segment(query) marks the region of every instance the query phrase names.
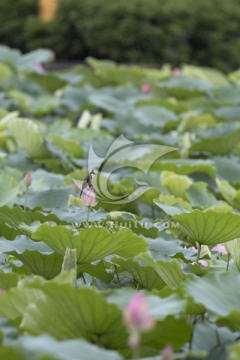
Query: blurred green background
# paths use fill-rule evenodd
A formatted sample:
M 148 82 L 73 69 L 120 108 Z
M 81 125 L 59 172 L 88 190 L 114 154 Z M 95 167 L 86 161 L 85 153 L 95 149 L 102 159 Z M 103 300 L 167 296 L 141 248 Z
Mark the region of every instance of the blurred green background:
M 47 22 L 40 19 L 39 14 L 39 2 L 35 0 L 18 0 L 13 4 L 8 0 L 0 0 L 0 43 L 6 45 L 20 49 L 25 52 L 41 47 L 49 48 L 55 51 L 58 60 L 71 61 L 79 61 L 91 56 L 101 59 L 111 59 L 119 62 L 145 64 L 156 66 L 160 66 L 165 63 L 169 63 L 173 66 L 178 66 L 184 63 L 214 67 L 226 72 L 239 69 L 240 27 L 240 11 L 239 0 L 97 0 L 60 0 L 57 12 L 53 20 Z

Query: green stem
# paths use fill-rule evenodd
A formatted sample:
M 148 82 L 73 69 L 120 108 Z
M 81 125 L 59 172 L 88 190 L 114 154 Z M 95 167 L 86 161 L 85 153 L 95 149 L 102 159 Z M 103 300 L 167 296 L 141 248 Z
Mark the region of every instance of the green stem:
M 201 252 L 201 245 L 202 244 L 198 243 L 198 249 L 196 261 L 197 263 L 199 261 Z
M 216 332 L 216 336 L 217 346 L 221 347 L 219 346 L 221 346 L 221 342 L 220 335 L 218 331 L 218 329 L 216 329 L 215 334 Z
M 192 331 L 190 340 L 189 345 L 189 352 L 192 348 L 194 334 L 195 326 L 197 322 L 197 317 L 194 317 L 192 325 Z
M 118 265 L 114 264 L 114 268 L 118 283 L 119 287 L 121 287 L 121 284 L 118 272 L 117 267 L 117 266 Z
M 24 211 L 26 211 L 27 207 L 28 197 L 28 186 L 26 186 L 25 197 L 24 207 Z
M 152 219 L 155 219 L 155 207 L 153 206 L 151 206 L 152 214 Z
M 228 253 L 227 263 L 226 272 L 228 272 L 229 268 L 229 266 L 231 255 L 232 254 Z
M 132 355 L 132 359 L 140 359 L 140 349 L 138 344 L 137 346 L 133 348 Z
M 87 208 L 87 217 L 86 222 L 90 221 L 89 220 L 90 208 L 90 207 L 89 205 Z
M 82 272 L 82 277 L 84 284 L 86 284 L 86 280 L 83 273 Z

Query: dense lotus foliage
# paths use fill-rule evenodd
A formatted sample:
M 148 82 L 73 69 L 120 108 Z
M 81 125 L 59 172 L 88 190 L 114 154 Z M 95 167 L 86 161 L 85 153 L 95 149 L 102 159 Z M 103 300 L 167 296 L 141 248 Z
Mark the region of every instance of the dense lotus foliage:
M 224 360 L 236 360 L 240 358 L 240 214 L 240 71 L 225 75 L 216 70 L 185 65 L 180 69 L 172 69 L 167 65 L 159 69 L 119 66 L 110 61 L 98 61 L 89 57 L 87 64 L 67 71 L 48 71 L 41 65 L 53 59 L 51 51 L 40 50 L 24 55 L 15 50 L 0 46 L 0 358 L 10 360 L 119 360 L 135 358 L 153 360 L 189 359 Z M 93 168 L 96 174 L 87 185 L 87 194 L 79 198 L 79 186 Z M 102 194 L 98 194 L 100 172 L 100 179 Z M 161 156 L 156 151 L 163 148 Z

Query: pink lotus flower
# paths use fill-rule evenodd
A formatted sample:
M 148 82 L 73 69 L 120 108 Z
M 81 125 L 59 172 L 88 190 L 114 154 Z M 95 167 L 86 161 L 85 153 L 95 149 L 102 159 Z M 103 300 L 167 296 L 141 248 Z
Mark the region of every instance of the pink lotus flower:
M 176 76 L 180 76 L 181 74 L 181 69 L 179 68 L 174 68 L 172 72 L 173 75 Z
M 161 356 L 162 356 L 162 360 L 174 360 L 174 354 L 173 349 L 171 345 L 167 345 L 162 351 Z
M 83 201 L 86 206 L 92 207 L 96 206 L 97 203 L 96 196 L 95 192 L 92 186 L 90 186 L 83 198 Z
M 28 187 L 32 184 L 32 176 L 30 172 L 31 171 L 27 171 L 26 175 L 25 176 L 23 181 L 25 186 Z
M 146 83 L 142 85 L 141 88 L 141 92 L 145 94 L 147 94 L 151 92 L 151 88 L 149 84 L 147 83 Z
M 155 321 L 153 317 L 148 313 L 147 303 L 144 295 L 140 293 L 136 293 L 131 299 L 127 307 L 124 312 L 124 321 L 130 332 L 129 343 L 128 341 L 129 346 L 134 348 L 138 345 L 141 333 L 145 331 L 151 330 L 155 325 Z
M 225 247 L 223 247 L 225 246 L 220 244 L 218 245 L 217 245 L 210 250 L 214 252 L 219 252 L 223 255 L 227 255 L 228 253 Z

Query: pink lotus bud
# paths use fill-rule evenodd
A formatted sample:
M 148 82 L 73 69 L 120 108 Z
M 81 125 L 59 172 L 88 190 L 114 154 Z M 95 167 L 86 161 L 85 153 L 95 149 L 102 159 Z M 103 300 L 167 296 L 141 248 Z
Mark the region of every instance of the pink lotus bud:
M 52 51 L 51 54 L 50 60 L 53 61 L 55 61 L 56 57 L 56 53 Z
M 225 246 L 220 244 L 218 245 L 217 245 L 210 250 L 213 252 L 219 252 L 223 255 L 227 255 L 228 253 L 225 247 L 223 247 Z
M 198 264 L 200 264 L 204 266 L 204 267 L 208 267 L 209 265 L 207 261 L 202 259 L 198 261 Z M 196 263 L 195 261 L 190 264 L 194 265 L 196 264 Z
M 38 63 L 34 65 L 34 70 L 38 73 L 43 73 L 44 71 L 44 69 L 41 63 Z
M 195 246 L 191 246 L 193 247 L 190 247 L 190 249 L 196 252 L 197 252 L 197 248 Z
M 92 186 L 90 187 L 89 188 L 84 196 L 83 201 L 86 206 L 88 206 L 92 207 L 96 206 L 97 203 L 96 196 L 95 192 Z
M 131 347 L 136 347 L 139 341 L 139 337 L 141 332 L 150 330 L 154 327 L 155 323 L 154 319 L 148 312 L 147 303 L 145 297 L 140 293 L 136 293 L 132 298 L 124 312 L 124 321 L 130 332 L 129 345 Z
M 27 171 L 26 175 L 25 176 L 23 182 L 24 180 L 24 185 L 28 187 L 32 184 L 32 176 L 30 172 L 31 171 Z
M 161 356 L 162 356 L 162 360 L 174 360 L 174 354 L 173 349 L 171 345 L 167 345 L 162 351 Z
M 145 94 L 147 94 L 151 92 L 151 88 L 149 84 L 147 83 L 146 83 L 142 85 L 141 88 L 141 92 Z
M 181 74 L 181 69 L 179 68 L 174 68 L 172 72 L 173 75 L 176 76 L 180 76 Z
M 198 263 L 199 263 L 205 267 L 208 267 L 209 265 L 207 261 L 205 260 L 199 260 Z

